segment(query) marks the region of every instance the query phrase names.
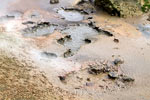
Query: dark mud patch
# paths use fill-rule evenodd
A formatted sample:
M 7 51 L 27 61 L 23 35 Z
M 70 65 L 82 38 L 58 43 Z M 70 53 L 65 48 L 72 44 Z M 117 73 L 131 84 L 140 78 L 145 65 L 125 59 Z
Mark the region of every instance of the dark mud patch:
M 44 36 L 48 36 L 48 35 L 53 33 L 57 25 L 52 24 L 48 22 L 42 22 L 38 24 L 37 24 L 32 27 L 29 27 L 23 30 L 23 36 L 28 37 L 35 37 Z
M 81 7 L 65 7 L 67 8 L 62 8 L 63 10 L 68 11 L 76 11 L 82 13 L 80 14 L 88 15 L 91 13 L 87 11 Z
M 112 36 L 114 35 L 110 32 L 102 29 L 98 26 L 97 27 L 96 22 L 90 21 L 88 24 L 88 25 L 98 32 L 108 36 Z

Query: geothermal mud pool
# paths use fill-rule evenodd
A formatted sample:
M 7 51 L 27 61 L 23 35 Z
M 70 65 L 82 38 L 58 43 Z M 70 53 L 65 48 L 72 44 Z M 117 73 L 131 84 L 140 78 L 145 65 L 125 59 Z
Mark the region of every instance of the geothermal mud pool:
M 128 100 L 126 99 L 135 100 L 148 100 L 150 97 L 150 74 L 150 44 L 149 35 L 150 31 L 149 27 L 150 23 L 147 19 L 147 15 L 144 15 L 138 18 L 124 19 L 107 15 L 104 11 L 97 11 L 93 4 L 88 1 L 83 2 L 79 2 L 75 0 L 63 0 L 51 5 L 49 0 L 6 0 L 1 2 L 0 11 L 0 79 L 0 100 L 8 100 L 6 99 L 15 100 L 110 100 Z

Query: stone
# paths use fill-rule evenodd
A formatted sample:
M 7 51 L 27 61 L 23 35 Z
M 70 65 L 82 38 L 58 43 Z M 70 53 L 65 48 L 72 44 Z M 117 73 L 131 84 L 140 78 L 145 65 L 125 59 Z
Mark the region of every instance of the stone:
M 48 58 L 57 58 L 57 55 L 54 53 L 46 52 L 42 52 L 42 55 Z
M 119 59 L 115 59 L 114 62 L 115 65 L 119 65 L 124 63 L 124 61 L 123 60 L 118 58 Z
M 149 15 L 147 20 L 150 21 L 150 15 Z
M 113 15 L 121 17 L 129 17 L 142 15 L 142 13 L 141 6 L 139 2 L 141 0 L 95 0 L 95 5 L 98 5 L 96 6 L 101 7 L 110 14 Z
M 119 39 L 116 39 L 115 37 L 114 41 L 115 43 L 119 43 Z
M 90 82 L 86 83 L 86 86 L 93 86 L 94 84 Z
M 31 21 L 28 21 L 26 22 L 21 23 L 24 25 L 32 24 L 35 24 L 35 22 Z
M 64 76 L 58 76 L 61 81 L 65 81 L 66 77 Z
M 132 78 L 127 76 L 122 76 L 122 80 L 125 82 L 132 82 L 136 80 Z
M 104 68 L 99 66 L 91 66 L 88 70 L 89 73 L 95 75 L 97 75 L 104 72 Z
M 87 24 L 99 33 L 101 33 L 111 37 L 112 36 L 114 35 L 110 32 L 102 29 L 98 26 L 97 27 L 96 22 L 91 21 Z
M 50 0 L 50 4 L 55 4 L 59 3 L 59 0 Z
M 64 54 L 64 58 L 70 57 L 74 55 L 71 49 L 68 49 Z
M 91 79 L 89 78 L 87 78 L 87 81 L 91 81 Z
M 66 35 L 66 36 L 61 38 L 57 40 L 57 44 L 58 43 L 62 45 L 64 45 L 65 42 L 70 41 L 72 40 L 71 35 Z
M 119 77 L 119 76 L 117 72 L 109 72 L 108 75 L 109 78 L 114 79 L 120 78 Z
M 85 43 L 89 44 L 89 43 L 93 42 L 89 39 L 85 39 L 85 41 L 84 39 Z

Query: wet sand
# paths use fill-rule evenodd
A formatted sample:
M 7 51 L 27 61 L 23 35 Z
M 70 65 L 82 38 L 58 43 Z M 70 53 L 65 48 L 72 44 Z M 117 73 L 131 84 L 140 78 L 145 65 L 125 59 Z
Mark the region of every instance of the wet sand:
M 111 16 L 102 11 L 96 11 L 92 8 L 90 9 L 86 7 L 92 7 L 88 3 L 84 5 L 80 6 L 75 5 L 76 1 L 74 0 L 66 1 L 68 0 L 61 0 L 59 4 L 49 4 L 49 0 L 28 0 L 24 1 L 20 0 L 12 1 L 14 0 L 4 0 L 6 1 L 1 1 L 3 6 L 0 7 L 0 11 L 3 11 L 0 18 L 0 49 L 2 54 L 0 63 L 2 72 L 0 75 L 0 80 L 2 80 L 0 90 L 0 99 L 4 99 L 16 100 L 20 99 L 27 100 L 75 100 L 109 100 L 107 99 L 116 100 L 125 100 L 129 99 L 134 100 L 148 100 L 150 97 L 150 85 L 148 84 L 150 81 L 149 76 L 150 78 L 150 58 L 149 60 L 150 52 L 150 46 L 149 33 L 149 29 L 145 30 L 145 26 L 149 26 L 150 22 L 146 20 L 147 18 L 147 14 L 138 18 L 124 19 Z M 91 75 L 88 71 L 93 64 L 99 64 L 105 66 L 114 66 L 113 61 L 118 58 L 123 60 L 124 63 L 118 66 L 117 69 L 118 73 L 124 74 L 134 79 L 135 81 L 130 83 L 123 82 L 118 79 L 114 80 L 108 77 L 108 73 L 107 72 L 96 75 Z M 74 6 L 71 10 L 66 7 Z M 19 90 L 13 94 L 12 94 L 14 90 Z M 7 60 L 14 58 L 16 60 Z M 80 9 L 84 8 L 86 11 Z M 142 25 L 144 27 L 138 27 Z

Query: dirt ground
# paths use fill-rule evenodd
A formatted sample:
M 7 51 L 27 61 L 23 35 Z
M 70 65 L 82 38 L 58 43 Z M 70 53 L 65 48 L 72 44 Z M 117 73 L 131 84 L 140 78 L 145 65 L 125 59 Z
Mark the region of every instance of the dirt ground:
M 140 17 L 124 19 L 109 15 L 103 11 L 94 7 L 88 1 L 83 3 L 77 4 L 78 0 L 62 0 L 57 4 L 50 4 L 49 0 L 7 0 L 1 1 L 0 12 L 0 86 L 0 100 L 110 100 L 148 100 L 150 97 L 150 74 L 150 39 L 150 23 L 147 19 L 148 15 L 138 16 Z

